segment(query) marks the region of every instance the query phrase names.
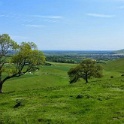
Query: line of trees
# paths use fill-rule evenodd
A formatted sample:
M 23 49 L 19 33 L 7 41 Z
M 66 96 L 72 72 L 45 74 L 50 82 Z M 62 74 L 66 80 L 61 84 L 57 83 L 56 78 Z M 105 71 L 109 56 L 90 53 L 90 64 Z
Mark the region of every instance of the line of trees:
M 77 62 L 73 60 L 72 57 L 68 58 L 67 56 L 59 56 L 53 55 L 55 56 L 46 56 L 46 61 L 54 62 L 67 63 L 72 63 L 73 64 Z

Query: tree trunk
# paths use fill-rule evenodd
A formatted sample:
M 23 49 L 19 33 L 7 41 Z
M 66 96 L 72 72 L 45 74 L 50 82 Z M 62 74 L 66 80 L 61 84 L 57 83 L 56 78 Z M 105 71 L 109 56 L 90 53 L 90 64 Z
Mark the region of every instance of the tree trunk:
M 87 72 L 85 78 L 86 83 L 88 83 L 88 77 Z
M 2 87 L 3 85 L 0 81 L 0 93 L 2 93 Z
M 86 77 L 86 83 L 88 83 L 88 79 Z

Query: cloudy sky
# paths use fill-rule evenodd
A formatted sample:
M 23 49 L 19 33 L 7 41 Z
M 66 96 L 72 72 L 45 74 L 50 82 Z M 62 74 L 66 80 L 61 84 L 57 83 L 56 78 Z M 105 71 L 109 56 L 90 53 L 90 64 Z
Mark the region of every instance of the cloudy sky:
M 6 33 L 10 35 L 12 39 L 19 43 L 23 41 L 31 41 L 37 44 L 39 49 L 44 50 L 113 50 L 124 49 L 124 0 L 0 0 L 0 34 Z

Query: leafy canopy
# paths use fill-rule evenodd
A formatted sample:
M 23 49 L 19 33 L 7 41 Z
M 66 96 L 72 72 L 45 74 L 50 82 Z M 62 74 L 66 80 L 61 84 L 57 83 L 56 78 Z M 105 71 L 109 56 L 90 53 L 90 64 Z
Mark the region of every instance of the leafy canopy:
M 97 77 L 98 78 L 102 77 L 102 67 L 96 63 L 96 61 L 91 59 L 87 59 L 85 60 L 84 60 L 78 65 L 74 68 L 71 68 L 68 72 L 69 77 L 70 79 L 70 83 L 74 83 L 78 81 L 79 78 L 83 78 L 86 82 L 87 83 L 88 83 L 88 79 L 92 77 Z
M 12 40 L 8 34 L 3 34 L 1 35 L 0 36 L 0 91 L 1 93 L 3 83 L 7 80 L 14 77 L 18 77 L 25 74 L 27 72 L 32 72 L 37 70 L 38 68 L 39 70 L 38 65 L 43 64 L 45 61 L 45 57 L 43 53 L 37 49 L 37 47 L 35 43 L 31 42 L 23 42 L 19 45 L 14 41 Z

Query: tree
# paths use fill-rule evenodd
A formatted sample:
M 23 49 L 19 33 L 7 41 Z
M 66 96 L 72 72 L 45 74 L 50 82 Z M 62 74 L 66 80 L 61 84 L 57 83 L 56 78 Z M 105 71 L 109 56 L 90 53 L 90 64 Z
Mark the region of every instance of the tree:
M 23 75 L 28 72 L 32 72 L 37 70 L 38 68 L 39 70 L 38 65 L 43 64 L 45 61 L 45 57 L 43 53 L 39 51 L 38 50 L 36 45 L 32 42 L 22 42 L 21 45 L 19 45 L 14 41 L 12 40 L 8 34 L 3 34 L 1 35 L 0 36 L 0 93 L 2 93 L 2 89 L 3 85 L 4 84 L 6 80 L 11 79 L 9 78 L 19 77 Z M 11 52 L 13 52 L 14 53 L 10 55 Z
M 86 82 L 87 83 L 88 83 L 88 79 L 91 77 L 95 77 L 99 78 L 102 77 L 102 67 L 96 63 L 96 61 L 91 59 L 88 59 L 84 60 L 78 65 L 74 68 L 71 68 L 68 72 L 69 77 L 70 79 L 70 83 L 74 83 L 78 81 L 77 80 L 80 78 L 83 78 Z

